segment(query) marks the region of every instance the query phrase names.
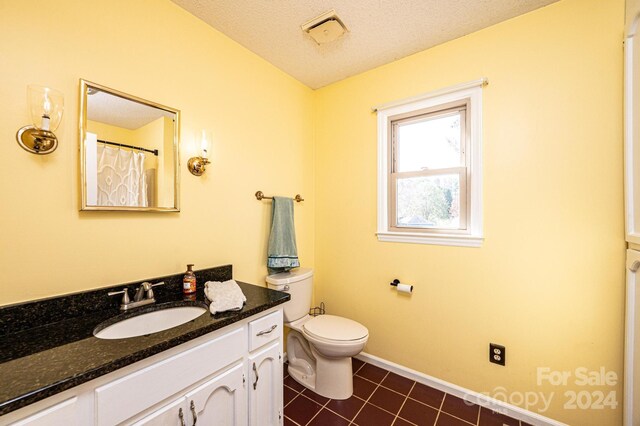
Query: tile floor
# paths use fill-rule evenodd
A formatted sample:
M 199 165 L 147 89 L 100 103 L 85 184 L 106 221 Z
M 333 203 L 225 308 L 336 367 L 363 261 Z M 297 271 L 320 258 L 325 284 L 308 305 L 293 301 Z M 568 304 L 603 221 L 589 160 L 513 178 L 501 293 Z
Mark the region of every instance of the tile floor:
M 463 426 L 475 425 L 480 426 L 531 426 L 525 423 L 474 405 L 468 405 L 461 399 L 403 377 L 396 374 L 353 358 L 354 384 L 354 395 L 348 400 L 332 400 L 318 395 L 296 382 L 287 372 L 287 364 L 284 365 L 284 426 L 345 426 L 349 425 L 366 426 L 406 426 L 410 425 Z

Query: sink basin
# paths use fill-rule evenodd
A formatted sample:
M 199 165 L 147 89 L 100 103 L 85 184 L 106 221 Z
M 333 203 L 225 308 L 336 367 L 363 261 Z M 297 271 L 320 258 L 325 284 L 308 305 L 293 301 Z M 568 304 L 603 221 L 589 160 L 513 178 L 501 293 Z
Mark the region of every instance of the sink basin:
M 123 320 L 100 330 L 100 325 L 94 331 L 94 336 L 101 339 L 121 339 L 145 335 L 158 332 L 181 325 L 198 317 L 207 311 L 206 308 L 194 306 L 183 306 L 181 307 L 168 308 L 143 314 Z

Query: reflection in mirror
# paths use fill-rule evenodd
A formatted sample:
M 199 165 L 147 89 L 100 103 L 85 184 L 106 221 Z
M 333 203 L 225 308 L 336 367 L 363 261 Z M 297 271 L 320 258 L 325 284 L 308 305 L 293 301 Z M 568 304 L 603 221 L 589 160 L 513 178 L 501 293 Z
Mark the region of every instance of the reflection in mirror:
M 179 111 L 83 80 L 81 81 L 80 136 L 81 144 L 82 210 L 175 211 L 179 211 L 178 159 Z

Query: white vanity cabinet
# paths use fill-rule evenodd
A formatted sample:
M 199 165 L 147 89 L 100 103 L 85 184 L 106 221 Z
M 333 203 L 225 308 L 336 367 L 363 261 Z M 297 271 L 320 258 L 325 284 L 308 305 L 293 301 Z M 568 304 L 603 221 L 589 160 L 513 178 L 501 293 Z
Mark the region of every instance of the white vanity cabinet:
M 112 426 L 116 425 L 157 426 L 190 426 L 194 424 L 212 426 L 282 425 L 282 397 L 283 388 L 282 361 L 283 346 L 282 329 L 282 308 L 273 308 L 200 337 L 16 411 L 0 417 L 0 426 L 8 425 L 35 426 L 81 425 Z

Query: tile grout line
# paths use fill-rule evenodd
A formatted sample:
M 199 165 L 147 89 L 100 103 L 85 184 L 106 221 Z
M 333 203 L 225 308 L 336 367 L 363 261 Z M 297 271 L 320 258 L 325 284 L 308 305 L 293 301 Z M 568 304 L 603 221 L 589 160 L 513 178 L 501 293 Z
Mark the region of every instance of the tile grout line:
M 372 384 L 377 385 L 374 391 L 380 388 L 390 391 L 406 398 L 400 408 L 401 410 L 408 398 L 415 402 L 419 404 L 438 411 L 439 409 L 428 404 L 424 402 L 411 397 L 407 394 L 402 394 L 402 393 L 382 385 L 382 381 L 379 385 L 369 379 L 358 375 L 358 377 L 367 381 Z M 379 406 L 367 400 L 367 403 L 388 413 L 396 417 L 400 417 L 402 420 L 412 424 L 416 424 L 403 418 L 399 416 L 399 412 L 395 414 L 382 407 Z M 415 381 L 411 388 L 409 392 L 415 387 L 416 382 Z M 358 397 L 357 398 L 362 400 L 362 398 Z
M 322 405 L 316 401 L 301 393 L 300 394 L 313 402 L 318 403 L 316 404 L 321 405 L 319 411 L 318 409 L 317 413 L 305 424 L 308 425 L 312 422 L 314 418 L 318 416 L 320 413 L 327 405 L 331 400 L 332 399 L 329 399 Z
M 300 393 L 301 392 L 299 392 L 283 383 L 283 388 L 287 387 L 286 388 L 290 389 L 296 393 L 296 394 L 287 404 L 283 404 L 283 418 L 287 419 L 295 425 L 300 426 L 299 423 L 296 422 L 286 415 L 285 410 L 285 409 L 293 400 L 297 398 Z M 283 381 L 289 376 L 288 371 L 286 375 L 286 376 L 283 377 Z
M 479 422 L 479 416 L 480 408 L 478 411 L 478 416 L 475 424 L 468 421 L 459 417 L 458 416 L 448 412 L 444 412 L 442 409 L 446 396 L 451 394 L 449 394 L 445 393 L 445 394 L 438 413 L 438 417 L 436 419 L 436 424 L 441 412 L 447 415 L 463 422 L 471 426 L 477 426 Z
M 397 414 L 396 415 L 392 424 L 392 426 L 395 424 L 398 418 L 402 418 L 399 415 L 403 408 L 409 398 L 409 395 L 415 386 L 416 384 L 416 382 L 414 381 L 411 387 L 407 393 L 406 392 L 405 398 L 399 409 Z M 406 421 L 403 417 L 402 420 Z M 414 422 L 409 422 L 412 423 Z
M 447 394 L 445 393 L 444 393 L 440 406 L 438 410 L 437 415 L 435 420 L 434 425 L 437 425 L 438 420 L 442 411 L 442 408 L 444 404 L 445 399 Z
M 477 417 L 476 419 L 475 426 L 479 425 L 480 417 L 482 409 L 483 408 L 479 406 L 478 409 Z
M 478 407 L 478 411 L 475 423 L 472 423 L 453 414 L 443 410 L 445 400 L 447 396 L 454 396 L 445 392 L 442 400 L 437 409 L 429 404 L 409 396 L 411 392 L 415 387 L 417 383 L 415 380 L 412 386 L 406 394 L 402 393 L 383 385 L 384 380 L 389 376 L 390 370 L 381 369 L 387 372 L 378 383 L 365 377 L 358 375 L 359 378 L 364 380 L 376 386 L 366 400 L 356 395 L 354 397 L 364 402 L 363 406 L 359 409 L 351 420 L 348 419 L 341 414 L 334 411 L 328 406 L 330 399 L 322 405 L 305 394 L 304 397 L 319 405 L 321 409 L 308 421 L 307 426 L 323 409 L 327 410 L 355 426 L 355 419 L 364 408 L 367 403 L 393 416 L 394 418 L 392 424 L 395 424 L 398 418 L 407 423 L 414 424 L 400 416 L 400 412 L 409 399 L 420 404 L 437 410 L 436 423 L 440 418 L 442 413 L 461 421 L 470 426 L 478 426 L 480 421 L 482 407 Z M 384 389 L 405 397 L 403 402 L 397 414 L 395 414 L 369 401 L 373 395 L 381 386 Z M 289 406 L 297 397 L 303 393 L 306 388 L 301 391 L 297 391 L 284 383 L 283 385 L 295 393 L 295 395 L 283 408 Z M 367 363 L 362 363 L 353 374 L 354 378 L 357 374 Z M 296 422 L 284 414 L 286 418 L 297 426 L 305 426 Z M 522 420 L 510 418 L 518 422 L 518 426 L 523 426 Z M 283 378 L 286 379 L 288 375 Z
M 354 424 L 355 419 L 364 408 L 372 396 L 378 388 L 382 382 L 388 376 L 389 372 L 390 371 L 382 369 L 387 372 L 386 373 L 382 378 L 380 381 L 380 383 L 376 384 L 376 387 L 365 401 L 365 403 L 355 415 L 353 418 L 351 422 L 351 424 Z M 372 404 L 370 404 L 378 408 L 380 408 Z M 361 377 L 360 375 L 359 377 Z M 386 411 L 385 409 L 384 411 Z
M 286 387 L 290 389 L 296 393 L 296 395 L 292 398 L 291 399 L 287 404 L 283 405 L 283 409 L 293 402 L 302 392 L 303 391 L 297 391 L 294 389 L 286 385 L 283 385 Z
M 335 411 L 328 407 L 328 403 L 325 409 L 336 415 L 340 417 L 351 424 L 352 420 L 350 420 L 343 415 Z M 357 396 L 353 395 L 351 396 L 364 402 L 364 400 Z

